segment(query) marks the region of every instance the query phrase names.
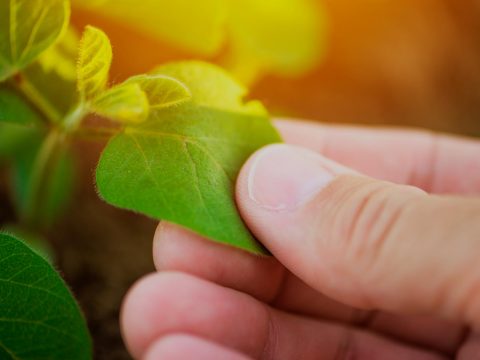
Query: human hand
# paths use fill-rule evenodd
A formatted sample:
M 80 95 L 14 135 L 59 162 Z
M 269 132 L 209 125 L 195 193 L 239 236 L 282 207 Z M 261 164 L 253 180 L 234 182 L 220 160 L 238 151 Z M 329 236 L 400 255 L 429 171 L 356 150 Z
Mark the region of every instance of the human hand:
M 134 286 L 125 300 L 122 315 L 123 334 L 131 354 L 138 359 L 390 359 L 480 359 L 480 338 L 467 328 L 480 326 L 480 200 L 470 195 L 480 194 L 480 143 L 465 139 L 444 137 L 418 132 L 330 127 L 280 120 L 277 124 L 287 142 L 310 150 L 288 145 L 273 145 L 259 151 L 244 166 L 237 183 L 237 202 L 244 220 L 255 235 L 275 256 L 270 258 L 257 257 L 239 250 L 208 241 L 175 225 L 163 223 L 158 228 L 154 241 L 154 261 L 159 272 L 145 277 Z M 370 176 L 360 175 L 350 168 Z

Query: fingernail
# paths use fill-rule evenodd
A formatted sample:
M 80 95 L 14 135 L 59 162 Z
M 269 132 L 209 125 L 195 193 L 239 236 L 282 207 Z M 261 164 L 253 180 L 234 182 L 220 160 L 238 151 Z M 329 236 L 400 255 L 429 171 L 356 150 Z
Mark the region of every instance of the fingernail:
M 334 163 L 329 161 L 317 154 L 308 150 L 288 145 L 272 145 L 260 151 L 253 160 L 248 177 L 248 193 L 251 200 L 261 207 L 271 211 L 284 212 L 293 211 L 310 200 L 330 183 L 338 175 Z

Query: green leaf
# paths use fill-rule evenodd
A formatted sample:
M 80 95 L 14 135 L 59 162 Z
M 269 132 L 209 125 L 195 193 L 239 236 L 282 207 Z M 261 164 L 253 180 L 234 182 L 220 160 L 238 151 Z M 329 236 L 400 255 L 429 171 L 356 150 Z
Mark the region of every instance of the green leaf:
M 149 107 L 147 96 L 138 84 L 130 83 L 132 84 L 123 84 L 112 88 L 100 94 L 91 104 L 91 109 L 96 113 L 109 119 L 123 123 L 136 123 L 144 121 L 148 117 Z
M 185 61 L 181 62 L 172 63 L 159 67 L 152 72 L 155 74 L 160 74 L 170 76 L 185 84 L 191 92 L 193 100 L 195 103 L 213 108 L 237 112 L 245 112 L 253 114 L 265 115 L 267 112 L 259 101 L 250 101 L 246 103 L 243 100 L 247 93 L 247 89 L 236 81 L 224 70 L 214 65 L 208 63 L 197 61 Z
M 17 224 L 4 224 L 1 232 L 10 234 L 15 237 L 22 240 L 33 251 L 45 259 L 48 263 L 53 264 L 54 262 L 54 250 L 45 238 L 41 235 L 37 233 L 24 228 Z
M 102 155 L 97 171 L 97 183 L 100 194 L 108 202 L 114 205 L 146 214 L 157 219 L 164 219 L 187 227 L 209 238 L 260 254 L 264 250 L 253 238 L 238 214 L 234 200 L 234 185 L 238 172 L 242 165 L 255 150 L 269 143 L 281 141 L 266 117 L 227 112 L 189 104 L 177 109 L 169 109 L 152 114 L 151 120 L 137 127 L 127 128 L 124 133 L 117 136 L 110 142 Z
M 87 26 L 80 42 L 77 70 L 78 90 L 82 97 L 86 99 L 92 99 L 105 89 L 107 82 L 112 59 L 112 50 L 110 41 L 106 34 L 101 30 L 91 26 Z
M 265 110 L 259 102 L 243 103 L 242 98 L 247 91 L 235 82 L 226 72 L 215 66 L 198 62 L 182 62 L 161 67 L 158 71 L 178 79 L 190 89 L 193 99 L 178 106 L 152 111 L 148 120 L 135 126 L 129 126 L 111 140 L 102 154 L 97 170 L 97 184 L 100 195 L 111 204 L 185 226 L 208 238 L 256 253 L 264 253 L 264 249 L 252 236 L 238 213 L 234 199 L 234 186 L 240 168 L 252 153 L 264 145 L 282 141 L 270 122 Z
M 0 2 L 0 81 L 4 80 L 24 68 L 36 59 L 40 54 L 54 43 L 60 35 L 68 23 L 70 12 L 69 1 L 65 0 L 4 0 Z
M 80 310 L 69 290 L 61 278 L 48 263 L 19 240 L 9 235 L 0 233 L 0 358 L 16 360 L 39 359 L 61 360 L 65 359 L 78 360 L 86 360 L 91 358 L 91 343 L 86 325 Z
M 0 123 L 12 123 L 21 126 L 26 126 L 30 127 L 38 125 L 41 123 L 41 118 L 38 114 L 17 92 L 5 85 L 0 85 Z
M 108 202 L 119 207 L 143 213 L 157 219 L 164 219 L 189 228 L 213 240 L 247 250 L 254 253 L 264 253 L 263 247 L 258 244 L 244 224 L 237 210 L 234 199 L 234 188 L 237 175 L 242 165 L 252 153 L 264 145 L 282 141 L 266 116 L 230 112 L 188 103 L 178 108 L 170 108 L 152 113 L 149 120 L 136 127 L 129 127 L 121 134 L 112 139 L 104 151 L 97 169 L 97 184 L 100 195 Z
M 155 110 L 178 105 L 186 101 L 191 99 L 192 96 L 189 89 L 181 82 L 171 77 L 162 75 L 139 75 L 130 78 L 124 83 L 128 84 L 133 83 L 138 84 L 148 97 L 148 101 L 151 109 Z
M 225 37 L 224 27 L 228 4 L 225 0 L 142 0 L 140 6 L 138 0 L 73 0 L 74 5 L 101 13 L 101 14 L 117 20 L 122 24 L 127 24 L 148 34 L 159 37 L 180 48 L 202 55 L 213 55 L 220 49 Z

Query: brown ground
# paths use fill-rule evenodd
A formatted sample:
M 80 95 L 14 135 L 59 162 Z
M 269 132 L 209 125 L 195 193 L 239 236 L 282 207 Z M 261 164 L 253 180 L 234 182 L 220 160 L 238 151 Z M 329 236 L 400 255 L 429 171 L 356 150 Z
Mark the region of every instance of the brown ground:
M 153 235 L 157 222 L 144 217 L 114 208 L 101 201 L 95 192 L 93 180 L 93 172 L 98 159 L 101 146 L 92 147 L 92 143 L 78 143 L 76 147 L 81 172 L 78 178 L 83 180 L 73 200 L 69 211 L 54 228 L 49 236 L 58 257 L 58 266 L 78 299 L 87 317 L 94 342 L 96 359 L 129 359 L 121 340 L 118 321 L 119 310 L 122 299 L 130 286 L 141 276 L 153 270 L 153 265 L 151 251 Z

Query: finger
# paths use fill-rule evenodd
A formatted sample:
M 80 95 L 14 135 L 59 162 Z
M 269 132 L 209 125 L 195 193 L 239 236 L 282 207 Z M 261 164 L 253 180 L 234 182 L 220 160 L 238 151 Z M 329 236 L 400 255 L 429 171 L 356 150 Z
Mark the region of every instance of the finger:
M 192 232 L 177 225 L 166 222 L 161 222 L 154 236 L 153 249 L 154 262 L 157 270 L 162 271 L 178 271 L 185 272 L 233 289 L 247 293 L 262 301 L 269 302 L 275 298 L 281 287 L 285 273 L 285 269 L 274 257 L 261 257 L 252 255 L 240 250 L 207 240 Z
M 425 131 L 381 129 L 341 126 L 330 126 L 298 121 L 281 120 L 275 123 L 287 143 L 308 148 L 336 161 L 372 177 L 397 183 L 413 185 L 433 193 L 453 193 L 476 194 L 480 193 L 480 163 L 477 158 L 480 151 L 480 141 L 457 137 L 440 135 Z
M 355 324 L 363 322 L 364 312 L 330 299 L 314 290 L 289 272 L 274 257 L 258 257 L 243 251 L 207 240 L 196 234 L 177 225 L 166 222 L 162 222 L 158 227 L 154 237 L 153 255 L 156 269 L 160 271 L 178 271 L 188 273 L 204 279 L 248 294 L 266 303 L 270 303 L 276 307 L 308 316 L 312 316 Z
M 453 355 L 459 347 L 465 336 L 466 330 L 463 326 L 436 318 L 420 316 L 400 316 L 392 314 L 379 312 L 375 314 L 368 322 L 368 328 L 372 330 L 412 344 L 430 348 L 440 351 L 447 354 Z
M 139 357 L 158 339 L 172 334 L 187 333 L 222 345 L 257 359 L 329 359 L 346 358 L 367 359 L 371 360 L 388 358 L 393 360 L 400 359 L 441 359 L 440 355 L 407 347 L 385 339 L 363 332 L 351 330 L 327 323 L 314 321 L 273 310 L 264 304 L 247 295 L 185 274 L 175 273 L 157 273 L 144 279 L 131 290 L 124 304 L 122 315 L 122 328 L 127 345 L 134 356 Z
M 438 320 L 406 319 L 392 315 L 380 314 L 371 319 L 370 312 L 356 309 L 328 298 L 309 286 L 289 272 L 274 259 L 254 256 L 240 250 L 212 242 L 174 224 L 163 222 L 157 229 L 154 239 L 154 247 L 153 251 L 156 268 L 160 271 L 181 271 L 251 295 L 280 309 L 297 314 L 361 326 L 365 326 L 371 320 L 372 328 L 379 333 L 383 332 L 414 344 L 446 352 L 450 352 L 457 348 L 459 335 L 462 331 L 462 327 L 445 324 Z
M 480 231 L 480 203 L 474 200 L 428 196 L 418 189 L 374 180 L 357 175 L 313 152 L 287 145 L 274 145 L 257 152 L 242 170 L 237 187 L 237 203 L 244 219 L 257 238 L 290 270 L 312 287 L 339 301 L 355 306 L 404 313 L 438 314 L 453 319 L 480 324 L 480 270 L 477 265 L 480 243 L 477 235 Z
M 472 333 L 467 338 L 464 344 L 460 348 L 457 354 L 456 359 L 461 360 L 480 360 L 480 334 L 476 333 Z
M 143 359 L 146 360 L 180 360 L 184 359 L 187 360 L 191 359 L 202 360 L 246 360 L 249 358 L 244 355 L 206 340 L 189 335 L 180 335 L 176 334 L 174 335 L 166 336 L 155 342 L 148 349 Z

